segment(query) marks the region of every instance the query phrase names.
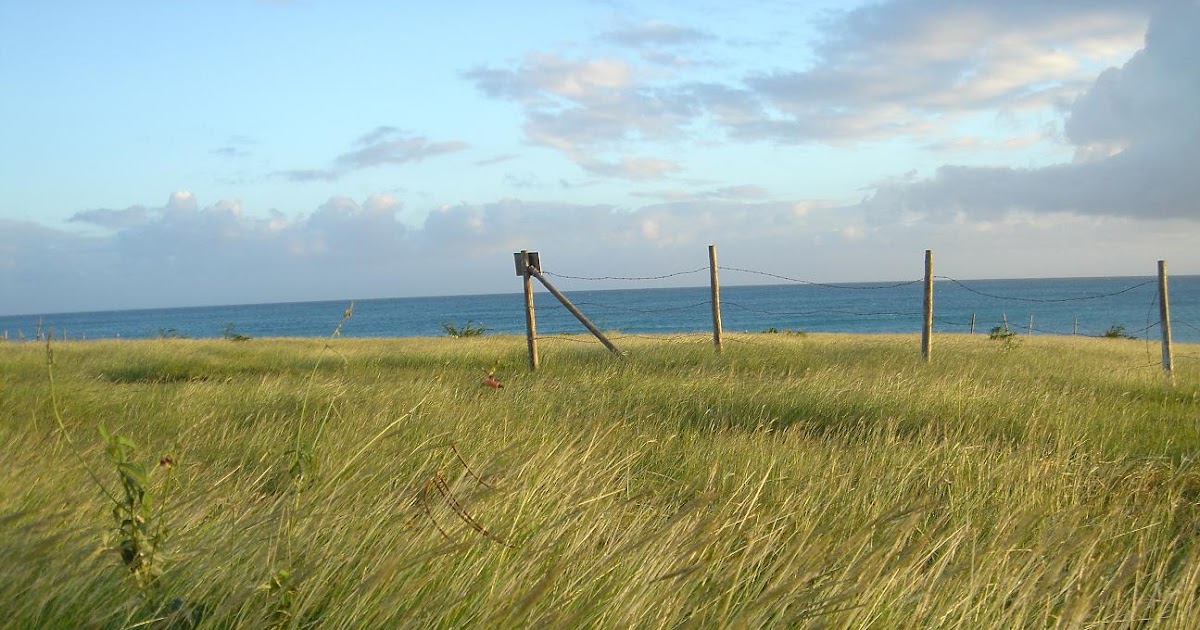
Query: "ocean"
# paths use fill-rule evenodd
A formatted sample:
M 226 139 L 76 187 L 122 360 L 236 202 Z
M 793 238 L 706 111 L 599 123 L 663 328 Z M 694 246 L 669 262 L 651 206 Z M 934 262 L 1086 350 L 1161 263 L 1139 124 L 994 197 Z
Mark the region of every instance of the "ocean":
M 1100 336 L 1117 326 L 1126 336 L 1158 340 L 1160 336 L 1156 279 L 1149 277 L 978 280 L 937 279 L 934 288 L 934 332 L 969 332 L 974 317 L 974 333 L 983 334 L 1004 324 L 1019 334 Z M 79 339 L 178 337 L 213 338 L 232 333 L 253 337 L 326 337 L 333 333 L 351 300 L 0 316 L 0 336 L 11 341 L 36 339 L 39 329 L 58 338 Z M 863 283 L 828 285 L 796 282 L 772 285 L 721 286 L 723 330 L 731 332 L 787 331 L 871 333 L 918 333 L 922 325 L 922 281 L 896 283 Z M 446 334 L 443 324 L 481 326 L 489 333 L 525 333 L 524 313 L 519 281 L 514 277 L 514 292 L 504 294 L 355 300 L 353 314 L 339 330 L 342 336 L 365 337 L 440 336 Z M 550 278 L 601 330 L 656 335 L 712 331 L 710 287 L 586 290 L 578 280 Z M 1176 342 L 1200 342 L 1200 276 L 1173 276 L 1169 279 L 1172 335 Z M 535 281 L 535 299 L 538 330 L 541 336 L 587 332 L 578 321 Z

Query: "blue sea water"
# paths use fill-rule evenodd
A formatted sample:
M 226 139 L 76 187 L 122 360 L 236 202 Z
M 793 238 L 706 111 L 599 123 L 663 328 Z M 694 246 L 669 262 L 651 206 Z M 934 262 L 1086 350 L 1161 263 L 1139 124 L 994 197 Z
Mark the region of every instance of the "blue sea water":
M 1148 277 L 1120 277 L 962 281 L 946 278 L 935 281 L 934 332 L 968 332 L 973 315 L 977 334 L 1004 324 L 1020 334 L 1100 335 L 1116 324 L 1135 337 L 1157 339 L 1160 335 L 1156 279 Z M 0 316 L 0 334 L 11 340 L 35 338 L 40 321 L 41 329 L 70 339 L 139 338 L 173 335 L 200 338 L 221 337 L 231 323 L 235 332 L 252 337 L 327 337 L 333 332 L 350 302 L 338 301 L 243 305 L 13 316 Z M 755 332 L 773 328 L 816 332 L 919 333 L 922 319 L 922 282 L 824 285 L 805 283 L 721 287 L 723 329 L 732 332 Z M 490 295 L 355 300 L 353 315 L 341 328 L 342 336 L 369 337 L 444 336 L 443 323 L 483 325 L 490 333 L 525 333 L 522 294 L 516 292 Z M 559 287 L 602 330 L 661 335 L 712 330 L 710 287 L 597 290 L 572 289 L 565 280 Z M 1170 281 L 1172 336 L 1176 342 L 1200 342 L 1200 276 L 1171 276 Z M 534 293 L 539 335 L 585 332 L 582 326 L 540 285 Z

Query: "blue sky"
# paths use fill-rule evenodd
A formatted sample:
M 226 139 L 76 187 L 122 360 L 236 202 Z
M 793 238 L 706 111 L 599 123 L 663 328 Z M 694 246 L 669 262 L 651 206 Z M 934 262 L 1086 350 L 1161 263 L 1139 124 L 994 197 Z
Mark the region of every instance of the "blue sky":
M 923 249 L 934 249 L 939 273 L 959 278 L 1153 274 L 1156 259 L 1168 259 L 1174 273 L 1200 273 L 1200 65 L 1200 5 L 1195 1 L 885 0 L 878 2 L 346 2 L 249 0 L 214 2 L 0 2 L 0 314 L 214 304 L 515 291 L 511 251 L 539 249 L 545 269 L 583 276 L 657 275 L 704 265 L 707 243 L 717 243 L 723 264 L 819 281 L 912 279 L 921 275 Z

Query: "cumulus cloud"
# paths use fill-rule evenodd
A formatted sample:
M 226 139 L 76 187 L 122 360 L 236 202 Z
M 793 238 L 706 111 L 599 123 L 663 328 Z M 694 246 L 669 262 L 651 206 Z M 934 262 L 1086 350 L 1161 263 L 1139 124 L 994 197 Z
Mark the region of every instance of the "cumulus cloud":
M 1027 0 L 1000 3 L 989 0 L 898 0 L 860 7 L 826 22 L 827 40 L 816 48 L 817 60 L 810 68 L 759 73 L 746 78 L 747 94 L 732 96 L 725 90 L 714 90 L 713 108 L 727 107 L 733 99 L 732 116 L 720 116 L 735 137 L 790 142 L 838 142 L 931 134 L 940 130 L 946 116 L 993 109 L 1012 110 L 1052 107 L 1082 88 L 1094 72 L 1091 65 L 1119 60 L 1119 55 L 1132 49 L 1146 26 L 1145 2 L 1038 2 Z
M 408 227 L 396 220 L 401 205 L 389 195 L 375 195 L 359 201 L 335 196 L 308 213 L 288 217 L 272 210 L 263 215 L 246 211 L 236 199 L 204 205 L 194 196 L 177 195 L 161 206 L 143 208 L 143 221 L 114 224 L 111 235 L 83 235 L 28 223 L 0 220 L 0 285 L 6 288 L 3 310 L 11 314 L 156 307 L 517 291 L 510 253 L 524 249 L 540 250 L 546 270 L 584 276 L 637 276 L 665 274 L 703 266 L 707 261 L 706 244 L 717 243 L 725 265 L 823 281 L 911 279 L 920 276 L 922 248 L 935 247 L 943 271 L 958 278 L 995 272 L 996 257 L 1010 257 L 1005 275 L 1026 276 L 1140 272 L 1133 254 L 1149 246 L 1183 268 L 1200 264 L 1200 252 L 1180 219 L 1151 223 L 1073 215 L 1008 214 L 991 222 L 974 221 L 882 226 L 864 222 L 862 209 L 809 200 L 731 199 L 722 197 L 757 196 L 757 190 L 713 190 L 707 199 L 678 199 L 625 210 L 609 205 L 507 199 L 491 203 L 448 205 L 432 211 L 420 226 Z M 621 283 L 564 283 L 563 290 L 628 287 Z M 702 277 L 684 276 L 662 281 L 659 285 L 704 284 Z M 762 276 L 728 274 L 726 283 L 763 282 Z M 84 211 L 79 221 L 104 215 Z
M 406 135 L 404 131 L 388 126 L 380 126 L 359 138 L 356 144 L 359 148 L 336 156 L 328 168 L 304 169 L 295 169 L 277 172 L 277 175 L 294 182 L 335 181 L 347 173 L 354 171 L 383 165 L 416 162 L 432 157 L 460 151 L 467 148 L 467 143 L 459 141 L 431 142 L 427 137 Z
M 623 168 L 621 158 L 600 161 L 597 155 L 620 156 L 643 153 L 647 142 L 680 144 L 722 133 L 734 140 L 794 144 L 818 142 L 840 145 L 915 136 L 940 149 L 954 148 L 945 137 L 964 116 L 1005 111 L 1013 116 L 1064 108 L 1087 87 L 1101 67 L 1122 61 L 1136 49 L 1154 3 L 1129 0 L 1045 2 L 1038 0 L 895 0 L 830 14 L 820 26 L 824 35 L 806 66 L 754 71 L 735 81 L 696 80 L 685 61 L 664 59 L 681 45 L 697 51 L 718 43 L 709 34 L 666 22 L 652 21 L 617 27 L 601 37 L 625 48 L 635 56 L 569 57 L 552 52 L 532 52 L 512 68 L 478 67 L 463 74 L 483 95 L 520 104 L 524 118 L 523 131 L 527 142 L 559 150 L 582 168 L 598 175 L 636 180 L 645 178 L 647 169 Z M 1019 148 L 1054 136 L 1038 132 L 1006 148 Z M 682 172 L 673 169 L 658 171 L 660 176 Z M 669 155 L 650 158 L 671 162 Z
M 0 224 L 0 282 L 7 288 L 5 308 L 11 312 L 129 308 L 202 304 L 241 303 L 504 291 L 511 286 L 510 252 L 540 248 L 555 269 L 598 273 L 597 261 L 613 261 L 615 275 L 636 275 L 647 268 L 676 268 L 681 260 L 705 257 L 705 244 L 720 240 L 733 249 L 760 239 L 796 238 L 810 221 L 789 202 L 716 199 L 671 201 L 627 210 L 604 204 L 580 204 L 509 199 L 492 203 L 445 206 L 431 212 L 420 226 L 410 227 L 397 220 L 402 205 L 390 195 L 376 195 L 360 200 L 335 196 L 308 213 L 289 217 L 275 211 L 255 215 L 231 198 L 206 205 L 190 194 L 176 193 L 161 206 L 131 206 L 135 221 L 118 212 L 90 210 L 78 213 L 73 220 L 106 226 L 111 232 L 96 237 L 11 221 Z
M 1070 106 L 1065 127 L 1066 137 L 1076 148 L 1076 161 L 1039 168 L 944 166 L 928 180 L 884 183 L 864 205 L 875 211 L 916 213 L 947 218 L 960 213 L 982 220 L 993 220 L 1007 212 L 1026 211 L 1041 213 L 1068 212 L 1086 215 L 1200 219 L 1195 201 L 1200 195 L 1200 178 L 1194 177 L 1195 164 L 1200 163 L 1200 66 L 1194 62 L 1200 55 L 1200 5 L 1184 2 L 1158 12 L 1146 32 L 1144 47 L 1122 66 L 1104 71 Z

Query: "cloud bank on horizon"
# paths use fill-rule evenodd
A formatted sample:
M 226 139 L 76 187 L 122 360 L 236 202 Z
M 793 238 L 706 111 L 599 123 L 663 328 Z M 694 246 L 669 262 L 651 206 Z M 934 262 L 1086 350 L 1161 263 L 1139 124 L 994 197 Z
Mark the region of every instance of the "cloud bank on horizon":
M 875 4 L 834 4 L 809 12 L 770 2 L 692 7 L 572 5 L 560 15 L 463 15 L 451 8 L 361 10 L 316 3 L 253 3 L 206 18 L 182 8 L 71 9 L 5 6 L 0 24 L 0 78 L 27 98 L 0 101 L 0 206 L 0 314 L 512 291 L 511 251 L 539 248 L 545 268 L 585 276 L 653 276 L 704 265 L 707 243 L 718 244 L 724 264 L 822 281 L 911 279 L 919 276 L 923 249 L 937 251 L 940 272 L 957 278 L 1151 274 L 1155 259 L 1169 258 L 1176 273 L 1200 273 L 1200 179 L 1193 174 L 1200 155 L 1200 3 L 1194 1 L 891 0 Z M 227 49 L 182 45 L 159 26 L 182 19 L 222 21 L 230 11 L 244 26 L 224 32 Z M 158 56 L 120 50 L 121 28 L 134 30 Z M 89 27 L 100 18 L 118 32 Z

